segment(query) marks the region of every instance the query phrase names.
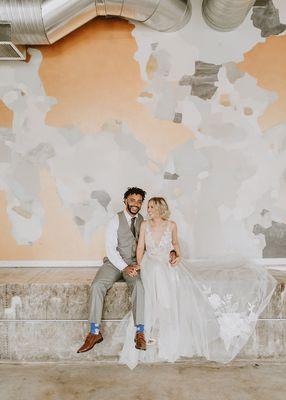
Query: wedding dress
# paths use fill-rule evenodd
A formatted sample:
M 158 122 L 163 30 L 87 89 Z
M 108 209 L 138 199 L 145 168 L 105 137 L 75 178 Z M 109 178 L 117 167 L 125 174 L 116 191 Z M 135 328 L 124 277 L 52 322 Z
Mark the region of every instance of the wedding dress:
M 135 349 L 134 344 L 135 329 L 131 311 L 123 320 L 115 335 L 118 341 L 120 337 L 123 343 L 123 347 L 119 357 L 119 362 L 133 368 L 140 362 L 159 362 L 166 361 L 173 362 L 182 357 L 204 357 L 209 360 L 225 363 L 231 361 L 239 352 L 246 343 L 253 332 L 259 316 L 270 300 L 276 285 L 276 281 L 264 267 L 253 265 L 245 260 L 193 262 L 184 259 L 174 267 L 169 264 L 169 254 L 172 249 L 172 240 L 171 225 L 169 221 L 158 244 L 154 239 L 149 221 L 147 221 L 145 234 L 146 250 L 141 265 L 141 275 L 145 291 L 145 336 L 148 344 L 146 352 Z

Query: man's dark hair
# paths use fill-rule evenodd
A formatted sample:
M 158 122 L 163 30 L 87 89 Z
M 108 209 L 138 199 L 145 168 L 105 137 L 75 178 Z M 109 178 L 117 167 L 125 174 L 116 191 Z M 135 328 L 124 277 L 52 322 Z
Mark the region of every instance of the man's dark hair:
M 140 195 L 142 196 L 142 200 L 144 201 L 146 194 L 147 193 L 143 190 L 137 187 L 129 187 L 125 193 L 124 194 L 124 200 L 127 199 L 128 196 L 133 194 Z

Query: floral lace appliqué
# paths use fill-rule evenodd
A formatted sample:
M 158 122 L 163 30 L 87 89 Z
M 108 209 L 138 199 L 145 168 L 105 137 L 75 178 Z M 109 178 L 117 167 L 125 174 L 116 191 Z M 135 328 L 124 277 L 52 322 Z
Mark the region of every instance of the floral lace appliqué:
M 226 350 L 229 350 L 230 346 L 234 344 L 235 339 L 239 337 L 249 337 L 252 331 L 257 318 L 256 314 L 252 311 L 255 309 L 255 304 L 248 303 L 248 309 L 242 312 L 238 312 L 239 302 L 232 303 L 233 294 L 228 293 L 221 297 L 216 293 L 212 293 L 210 288 L 203 286 L 204 292 L 207 296 L 209 302 L 211 306 L 215 311 L 220 327 L 220 335 L 224 343 Z
M 169 256 L 168 255 L 172 247 L 172 236 L 170 227 L 170 223 L 168 223 L 163 233 L 159 242 L 160 243 L 156 243 L 153 237 L 151 229 L 149 223 L 149 221 L 147 221 L 146 230 L 146 247 L 147 253 L 153 256 L 161 256 L 165 258 Z

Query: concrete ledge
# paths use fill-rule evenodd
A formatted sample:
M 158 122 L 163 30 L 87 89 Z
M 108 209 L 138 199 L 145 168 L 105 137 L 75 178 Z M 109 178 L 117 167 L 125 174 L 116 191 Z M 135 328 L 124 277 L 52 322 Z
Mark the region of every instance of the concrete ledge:
M 103 319 L 108 321 L 103 322 L 104 341 L 90 352 L 83 354 L 76 354 L 87 332 L 87 318 L 89 289 L 97 270 L 96 268 L 65 269 L 57 268 L 24 268 L 2 269 L 0 271 L 0 359 L 14 361 L 71 361 L 94 360 L 101 361 L 116 360 L 120 349 L 120 344 L 115 342 L 114 333 L 120 319 L 131 309 L 126 282 L 118 282 L 108 291 L 104 307 Z M 280 271 L 271 271 L 278 282 L 276 289 L 270 303 L 258 322 L 255 332 L 237 359 L 253 358 L 270 358 L 277 360 L 286 357 L 286 272 Z
M 107 322 L 102 324 L 102 330 L 105 340 L 91 351 L 84 354 L 75 353 L 82 344 L 88 329 L 88 324 L 80 321 L 0 321 L 1 348 L 0 359 L 24 361 L 44 361 L 77 360 L 102 360 L 110 359 L 115 360 L 120 350 L 120 345 L 113 344 L 113 334 L 119 322 Z M 3 344 L 4 338 L 6 339 Z
M 60 269 L 50 268 L 38 269 L 32 268 L 16 269 L 0 269 L 0 320 L 6 319 L 23 320 L 86 320 L 88 317 L 88 305 L 90 286 L 98 270 L 97 268 L 75 269 Z M 130 308 L 130 303 L 126 282 L 116 282 L 108 292 L 105 301 L 103 315 L 103 319 L 112 320 L 121 319 L 127 313 Z M 263 318 L 286 318 L 286 271 L 270 271 L 278 282 L 275 292 L 268 306 L 260 317 Z
M 90 285 L 81 283 L 75 284 L 64 283 L 60 284 L 35 284 L 16 284 L 0 285 L 0 299 L 0 319 L 9 319 L 20 320 L 24 319 L 49 320 L 69 320 L 88 319 L 88 308 Z M 129 295 L 128 294 L 126 282 L 117 282 L 108 292 L 105 301 L 103 315 L 103 319 L 121 319 L 128 311 L 130 307 Z
M 98 270 L 97 268 L 72 269 L 66 268 L 20 268 L 6 269 L 2 268 L 0 271 L 0 319 L 31 320 L 80 320 L 84 320 L 88 318 L 88 307 L 90 286 Z M 108 320 L 121 319 L 130 309 L 130 302 L 126 282 L 117 282 L 108 292 L 105 301 L 103 314 L 103 318 Z
M 77 354 L 76 351 L 80 347 L 87 332 L 88 327 L 86 323 L 78 321 L 0 321 L 1 351 L 0 359 L 14 361 L 51 361 L 116 360 L 121 347 L 116 341 L 113 335 L 118 323 L 113 321 L 103 323 L 103 329 L 104 341 L 98 345 L 91 351 L 83 354 Z M 272 358 L 276 360 L 280 358 L 286 358 L 286 320 L 280 320 L 270 321 L 268 320 L 259 320 L 254 334 L 238 356 L 237 359 L 261 358 Z

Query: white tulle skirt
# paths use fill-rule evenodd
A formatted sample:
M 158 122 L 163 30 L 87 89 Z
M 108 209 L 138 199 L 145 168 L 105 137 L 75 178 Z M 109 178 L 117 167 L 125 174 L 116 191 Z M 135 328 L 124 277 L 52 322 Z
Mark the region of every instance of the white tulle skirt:
M 204 357 L 209 360 L 226 363 L 232 360 L 239 352 L 246 343 L 253 332 L 258 318 L 270 300 L 276 285 L 276 281 L 264 267 L 254 265 L 244 260 L 224 262 L 220 260 L 195 263 L 185 260 L 181 261 L 175 268 L 170 265 L 167 258 L 145 254 L 142 263 L 141 275 L 145 291 L 145 333 L 148 345 L 146 352 L 135 349 L 134 344 L 135 329 L 131 311 L 123 320 L 115 335 L 116 340 L 121 340 L 123 344 L 119 359 L 120 363 L 128 365 L 132 369 L 140 362 L 173 362 L 183 357 Z

